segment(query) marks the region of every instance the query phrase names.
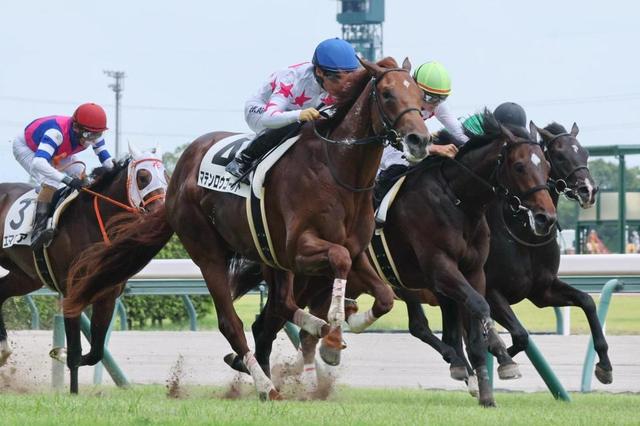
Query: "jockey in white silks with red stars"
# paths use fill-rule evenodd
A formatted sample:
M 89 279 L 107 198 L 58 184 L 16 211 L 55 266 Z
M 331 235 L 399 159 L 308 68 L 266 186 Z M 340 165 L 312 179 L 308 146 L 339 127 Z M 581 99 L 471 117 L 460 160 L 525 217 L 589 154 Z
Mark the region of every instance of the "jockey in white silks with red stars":
M 45 229 L 54 192 L 64 184 L 79 191 L 83 185 L 81 178 L 84 168 L 76 159 L 75 154 L 80 152 L 91 146 L 104 167 L 111 168 L 115 165 L 101 134 L 108 128 L 106 114 L 102 107 L 93 103 L 86 103 L 78 107 L 72 116 L 49 116 L 36 119 L 26 126 L 24 133 L 13 139 L 13 153 L 16 159 L 35 181 L 39 185 L 33 234 L 31 244 L 34 249 L 48 244 L 53 236 L 53 230 Z
M 320 115 L 316 108 L 321 104 L 330 106 L 334 102 L 333 98 L 343 87 L 345 75 L 358 69 L 360 65 L 353 47 L 345 40 L 334 38 L 321 42 L 316 48 L 311 63 L 304 62 L 273 73 L 254 95 L 245 103 L 245 119 L 248 125 L 257 136 L 226 168 L 227 172 L 238 178 L 246 174 L 253 162 L 261 157 L 280 142 L 283 138 L 294 130 L 298 123 L 318 119 Z
M 439 62 L 431 61 L 421 65 L 413 72 L 413 78 L 424 93 L 424 101 L 422 109 L 422 115 L 425 120 L 435 117 L 444 127 L 451 134 L 463 145 L 469 139 L 464 133 L 462 125 L 452 113 L 444 102 L 451 93 L 451 80 L 447 71 Z M 405 159 L 402 152 L 388 145 L 384 150 L 376 185 L 375 197 L 378 203 L 395 181 L 397 176 L 405 172 L 412 164 Z M 459 149 L 453 144 L 446 145 L 431 145 L 428 153 L 453 158 Z

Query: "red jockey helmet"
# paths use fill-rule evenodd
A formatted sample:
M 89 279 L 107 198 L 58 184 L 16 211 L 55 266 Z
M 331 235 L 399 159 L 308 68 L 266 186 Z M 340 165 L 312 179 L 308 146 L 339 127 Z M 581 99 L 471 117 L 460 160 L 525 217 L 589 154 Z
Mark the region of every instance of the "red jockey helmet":
M 94 132 L 101 132 L 107 130 L 107 118 L 104 109 L 100 106 L 94 103 L 86 103 L 79 106 L 75 111 L 73 115 L 73 121 L 79 126 L 87 130 Z

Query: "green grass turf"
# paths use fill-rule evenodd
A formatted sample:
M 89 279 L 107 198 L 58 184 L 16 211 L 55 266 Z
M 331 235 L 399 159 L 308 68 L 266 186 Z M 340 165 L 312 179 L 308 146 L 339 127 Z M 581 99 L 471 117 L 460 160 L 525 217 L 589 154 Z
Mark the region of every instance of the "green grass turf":
M 607 318 L 607 334 L 616 335 L 640 334 L 640 296 L 628 295 L 614 295 L 611 302 Z M 516 314 L 526 328 L 532 332 L 556 332 L 556 321 L 553 308 L 538 308 L 526 299 L 513 307 Z M 406 306 L 402 301 L 395 301 L 393 310 L 375 323 L 370 330 L 388 330 L 408 331 L 408 324 Z M 235 305 L 247 331 L 259 310 L 259 295 L 250 294 L 237 301 Z M 589 334 L 589 329 L 585 316 L 580 308 L 571 308 L 571 333 L 576 334 Z M 440 308 L 425 305 L 429 323 L 433 330 L 442 330 Z M 200 330 L 217 330 L 217 321 L 214 311 L 202 318 L 198 318 L 198 326 Z M 369 295 L 358 298 L 359 305 L 361 310 L 369 309 L 373 300 Z M 188 329 L 188 323 L 173 324 L 166 322 L 162 328 L 166 330 Z M 596 296 L 595 300 L 597 305 L 600 296 Z
M 186 388 L 187 396 L 181 399 L 168 399 L 165 388 L 158 386 L 139 386 L 126 390 L 111 388 L 81 388 L 81 396 L 46 393 L 24 394 L 0 393 L 0 424 L 38 425 L 43 424 L 96 425 L 157 424 L 186 425 L 209 424 L 244 425 L 441 425 L 578 425 L 638 424 L 639 395 L 591 394 L 573 394 L 571 403 L 556 402 L 548 393 L 496 393 L 497 409 L 483 409 L 465 392 L 454 392 L 393 389 L 370 389 L 340 388 L 326 401 L 295 401 L 261 402 L 253 395 L 234 400 L 222 398 L 223 390 L 203 387 Z

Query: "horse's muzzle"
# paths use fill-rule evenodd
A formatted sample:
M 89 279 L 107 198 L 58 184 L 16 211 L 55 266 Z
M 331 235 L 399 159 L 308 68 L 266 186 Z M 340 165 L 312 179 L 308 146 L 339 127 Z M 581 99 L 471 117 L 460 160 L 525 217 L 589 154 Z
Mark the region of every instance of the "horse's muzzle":
M 425 158 L 428 154 L 428 145 L 431 138 L 429 134 L 423 135 L 416 133 L 410 133 L 404 136 L 403 141 L 405 157 L 412 162 L 416 162 L 421 160 Z
M 533 230 L 535 235 L 541 236 L 548 235 L 551 229 L 556 222 L 557 218 L 555 214 L 552 215 L 544 212 L 533 214 Z

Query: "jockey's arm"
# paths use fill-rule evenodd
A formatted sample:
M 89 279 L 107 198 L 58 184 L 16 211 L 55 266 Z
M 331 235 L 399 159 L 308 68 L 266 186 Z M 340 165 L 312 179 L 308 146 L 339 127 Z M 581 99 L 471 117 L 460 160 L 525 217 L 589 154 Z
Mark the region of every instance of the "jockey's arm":
M 94 145 L 93 143 L 93 149 L 94 153 L 98 158 L 102 165 L 103 166 L 111 170 L 114 166 L 114 161 L 107 149 L 106 144 L 104 138 L 100 138 Z
M 445 128 L 450 133 L 458 140 L 463 143 L 466 143 L 469 139 L 464 133 L 462 123 L 458 120 L 456 118 L 445 103 L 441 103 L 443 104 L 438 105 L 434 112 L 434 115 L 438 120 Z
M 51 128 L 44 133 L 39 143 L 32 162 L 30 172 L 32 176 L 36 175 L 40 175 L 55 181 L 61 182 L 66 176 L 65 174 L 57 170 L 50 164 L 55 153 L 63 140 L 63 134 L 57 129 Z
M 291 70 L 286 70 L 277 74 L 277 80 L 278 82 L 265 106 L 265 112 L 261 115 L 260 122 L 263 127 L 271 129 L 280 128 L 300 120 L 301 109 L 290 110 L 292 106 L 289 97 L 293 96 L 289 90 L 296 84 L 295 75 Z

